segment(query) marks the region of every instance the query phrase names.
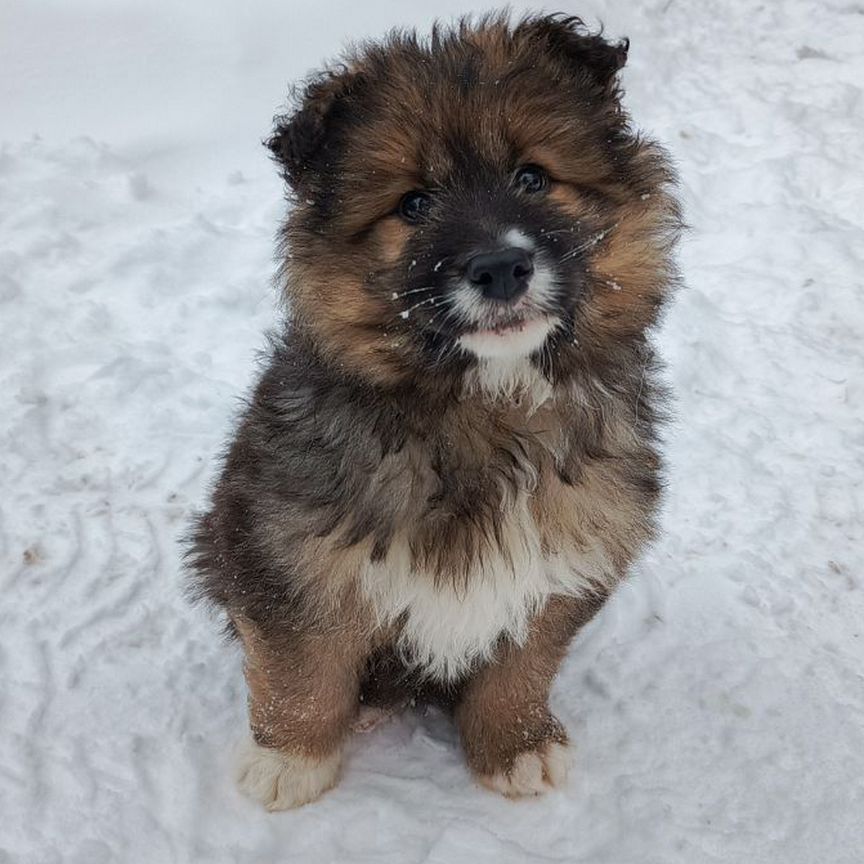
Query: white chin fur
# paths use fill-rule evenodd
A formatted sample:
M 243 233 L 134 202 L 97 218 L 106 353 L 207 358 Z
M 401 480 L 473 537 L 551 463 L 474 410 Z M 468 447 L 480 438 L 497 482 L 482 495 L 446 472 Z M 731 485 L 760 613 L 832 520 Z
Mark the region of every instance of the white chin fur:
M 249 739 L 244 745 L 239 755 L 236 777 L 241 792 L 264 806 L 267 810 L 276 811 L 298 807 L 315 800 L 334 785 L 338 779 L 341 755 L 338 750 L 321 759 L 285 753 L 281 751 L 263 747 Z
M 528 321 L 521 327 L 498 332 L 491 330 L 480 331 L 462 336 L 459 340 L 459 346 L 482 359 L 500 359 L 526 357 L 541 347 L 552 329 L 554 323 L 546 318 Z

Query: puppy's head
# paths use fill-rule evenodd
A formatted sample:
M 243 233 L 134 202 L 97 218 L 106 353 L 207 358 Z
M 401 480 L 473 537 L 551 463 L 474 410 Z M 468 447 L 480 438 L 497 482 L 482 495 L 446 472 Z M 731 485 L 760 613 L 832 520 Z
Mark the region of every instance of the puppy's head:
M 556 383 L 642 335 L 655 319 L 672 275 L 669 255 L 678 216 L 667 190 L 673 179 L 660 149 L 634 134 L 621 107 L 616 75 L 627 59 L 627 41 L 613 44 L 587 32 L 578 19 L 557 16 L 526 19 L 512 26 L 501 16 L 434 32 L 425 42 L 413 34 L 395 33 L 383 43 L 362 46 L 339 66 L 310 79 L 294 113 L 280 118 L 269 142 L 295 201 L 286 228 L 286 291 L 295 316 L 324 355 L 358 377 L 381 384 L 422 383 L 434 377 L 455 379 L 476 363 L 526 359 Z

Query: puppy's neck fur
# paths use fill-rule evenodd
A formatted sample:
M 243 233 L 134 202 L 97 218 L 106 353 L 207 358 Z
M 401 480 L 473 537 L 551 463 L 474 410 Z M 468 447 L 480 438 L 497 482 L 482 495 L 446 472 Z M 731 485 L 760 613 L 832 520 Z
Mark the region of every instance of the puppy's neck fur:
M 554 387 L 540 369 L 527 357 L 515 357 L 513 358 L 482 358 L 466 372 L 463 381 L 463 395 L 468 396 L 476 395 L 496 401 L 509 401 L 524 405 L 531 414 L 552 397 Z

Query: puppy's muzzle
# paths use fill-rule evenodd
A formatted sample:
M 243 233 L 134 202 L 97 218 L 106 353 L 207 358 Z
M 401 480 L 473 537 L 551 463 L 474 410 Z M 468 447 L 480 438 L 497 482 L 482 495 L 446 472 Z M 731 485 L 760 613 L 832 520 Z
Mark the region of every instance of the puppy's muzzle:
M 513 303 L 527 291 L 534 268 L 531 253 L 521 248 L 511 247 L 492 252 L 477 254 L 470 258 L 466 267 L 466 275 L 469 282 L 480 290 L 483 296 L 491 300 L 506 303 Z

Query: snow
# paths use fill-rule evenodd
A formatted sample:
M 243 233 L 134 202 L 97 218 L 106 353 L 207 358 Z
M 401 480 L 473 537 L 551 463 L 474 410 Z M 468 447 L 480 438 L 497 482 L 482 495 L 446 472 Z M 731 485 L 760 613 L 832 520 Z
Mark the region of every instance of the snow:
M 242 798 L 233 785 L 232 746 L 243 739 L 245 699 L 237 651 L 219 642 L 214 623 L 182 598 L 178 537 L 205 490 L 275 313 L 273 239 L 283 207 L 279 183 L 260 143 L 288 85 L 349 38 L 432 17 L 421 0 L 330 3 L 6 0 L 0 39 L 0 607 L 0 862 L 209 862 L 517 862 L 860 863 L 864 839 L 864 569 L 862 469 L 864 397 L 862 145 L 864 138 L 864 6 L 854 0 L 613 4 L 595 0 L 568 9 L 633 40 L 624 78 L 633 115 L 676 153 L 691 231 L 681 252 L 687 282 L 659 337 L 679 399 L 669 436 L 671 471 L 664 537 L 571 651 L 552 698 L 576 744 L 576 761 L 567 790 L 520 804 L 501 799 L 471 783 L 449 722 L 438 712 L 407 714 L 352 740 L 342 782 L 316 805 L 271 815 Z M 443 18 L 466 8 L 449 0 L 434 5 Z

